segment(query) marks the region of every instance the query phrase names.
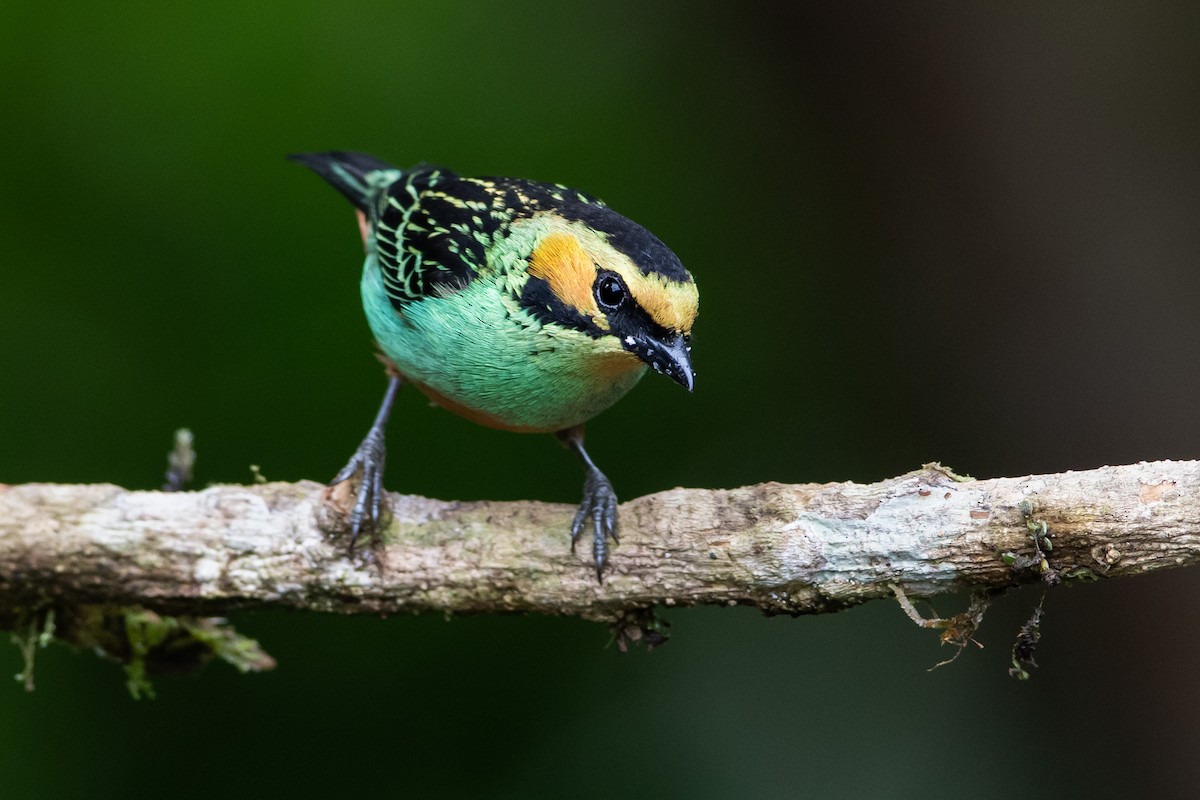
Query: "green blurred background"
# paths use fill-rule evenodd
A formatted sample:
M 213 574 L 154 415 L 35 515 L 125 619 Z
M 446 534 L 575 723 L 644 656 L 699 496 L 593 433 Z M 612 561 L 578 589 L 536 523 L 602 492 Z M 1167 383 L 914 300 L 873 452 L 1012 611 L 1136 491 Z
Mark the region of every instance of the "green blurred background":
M 154 488 L 176 426 L 196 431 L 199 483 L 248 481 L 254 463 L 271 479 L 330 478 L 363 435 L 384 384 L 356 298 L 360 251 L 352 216 L 341 197 L 282 156 L 297 149 L 360 148 L 403 165 L 426 159 L 468 174 L 512 174 L 585 188 L 654 231 L 692 268 L 702 290 L 695 395 L 654 377 L 589 426 L 590 448 L 626 498 L 674 486 L 882 479 L 936 459 L 979 478 L 1200 455 L 1200 149 L 1200 5 L 965 4 L 473 3 L 48 4 L 8 0 L 0 6 L 0 276 L 0 481 L 108 482 Z M 1200 572 L 1184 571 L 1051 593 L 1034 680 L 1020 684 L 1005 675 L 1011 638 L 1041 593 L 1025 589 L 999 601 L 978 635 L 986 646 L 935 672 L 926 668 L 950 654 L 888 602 L 818 618 L 766 618 L 745 609 L 670 610 L 674 639 L 655 653 L 619 654 L 600 625 L 548 618 L 349 618 L 259 611 L 234 615 L 281 663 L 274 673 L 244 677 L 219 664 L 195 677 L 159 679 L 156 702 L 130 700 L 117 667 L 57 646 L 39 656 L 37 693 L 0 687 L 0 794 L 6 797 L 279 796 L 688 797 L 1195 796 Z M 577 501 L 582 475 L 552 439 L 480 430 L 408 393 L 394 416 L 388 486 L 438 497 Z M 16 648 L 0 650 L 0 675 L 20 671 Z

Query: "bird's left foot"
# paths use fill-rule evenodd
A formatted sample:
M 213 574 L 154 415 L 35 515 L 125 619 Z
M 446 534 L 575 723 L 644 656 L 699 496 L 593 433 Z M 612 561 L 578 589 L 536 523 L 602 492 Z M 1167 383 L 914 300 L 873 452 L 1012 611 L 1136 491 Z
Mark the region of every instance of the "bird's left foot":
M 614 543 L 618 543 L 618 500 L 612 485 L 605 475 L 593 466 L 588 472 L 585 482 L 583 499 L 573 521 L 571 532 L 571 548 L 574 553 L 576 543 L 585 529 L 591 530 L 593 539 L 592 546 L 597 579 L 602 582 L 603 571 L 608 559 L 608 538 L 611 537 Z

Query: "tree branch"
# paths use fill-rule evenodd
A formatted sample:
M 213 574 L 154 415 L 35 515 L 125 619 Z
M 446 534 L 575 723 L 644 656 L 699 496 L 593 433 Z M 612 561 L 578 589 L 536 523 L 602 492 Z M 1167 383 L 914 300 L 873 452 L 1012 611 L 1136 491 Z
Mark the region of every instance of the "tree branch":
M 1051 475 L 981 480 L 963 479 L 936 465 L 874 484 L 787 485 L 770 483 L 729 490 L 676 489 L 632 500 L 621 506 L 621 541 L 602 586 L 597 583 L 582 547 L 573 555 L 565 540 L 573 508 L 536 502 L 445 502 L 410 496 L 392 495 L 394 517 L 384 544 L 348 558 L 338 530 L 344 529 L 350 486 L 327 489 L 315 483 L 216 486 L 197 492 L 130 491 L 111 485 L 0 484 L 0 608 L 132 603 L 161 612 L 208 616 L 247 606 L 278 606 L 340 612 L 539 612 L 613 621 L 628 612 L 657 605 L 747 605 L 772 613 L 820 613 L 891 595 L 898 585 L 907 596 L 926 597 L 958 590 L 995 591 L 1025 582 L 1126 576 L 1200 561 L 1200 462 L 1156 462 Z

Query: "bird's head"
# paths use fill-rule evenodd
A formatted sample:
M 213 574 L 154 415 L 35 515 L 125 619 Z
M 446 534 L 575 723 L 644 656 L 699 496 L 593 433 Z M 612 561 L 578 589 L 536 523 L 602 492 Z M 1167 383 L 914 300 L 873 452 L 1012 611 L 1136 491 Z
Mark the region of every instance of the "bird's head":
M 543 319 L 586 334 L 605 350 L 634 362 L 641 361 L 690 390 L 695 382 L 690 353 L 691 330 L 698 311 L 698 291 L 693 278 L 669 248 L 646 230 L 602 205 L 588 202 L 577 207 L 536 214 L 528 223 L 537 231 L 528 260 L 527 279 L 521 293 L 521 304 Z

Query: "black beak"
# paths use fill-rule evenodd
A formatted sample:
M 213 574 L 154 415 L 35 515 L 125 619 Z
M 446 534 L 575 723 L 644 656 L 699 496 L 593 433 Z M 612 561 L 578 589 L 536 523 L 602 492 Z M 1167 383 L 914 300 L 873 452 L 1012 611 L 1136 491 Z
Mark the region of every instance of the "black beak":
M 668 338 L 660 339 L 648 337 L 638 337 L 628 348 L 657 372 L 665 375 L 681 385 L 689 391 L 693 391 L 695 375 L 691 363 L 689 338 L 681 334 Z

